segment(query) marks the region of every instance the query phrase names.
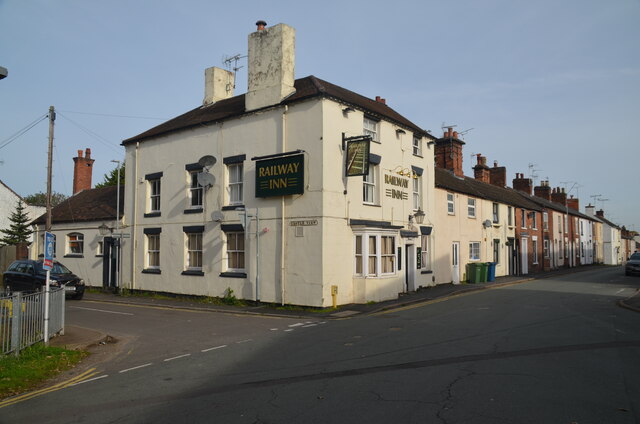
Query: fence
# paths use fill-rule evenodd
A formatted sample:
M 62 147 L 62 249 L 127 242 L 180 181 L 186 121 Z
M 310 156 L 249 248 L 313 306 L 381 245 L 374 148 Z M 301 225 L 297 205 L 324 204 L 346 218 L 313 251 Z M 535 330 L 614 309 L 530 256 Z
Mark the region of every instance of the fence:
M 0 346 L 3 354 L 13 353 L 18 355 L 21 350 L 40 341 L 44 341 L 44 327 L 45 295 L 44 291 L 24 295 L 18 291 L 10 296 L 0 296 Z M 50 291 L 48 333 L 49 337 L 55 334 L 64 332 L 64 320 L 65 292 L 64 288 L 52 288 Z

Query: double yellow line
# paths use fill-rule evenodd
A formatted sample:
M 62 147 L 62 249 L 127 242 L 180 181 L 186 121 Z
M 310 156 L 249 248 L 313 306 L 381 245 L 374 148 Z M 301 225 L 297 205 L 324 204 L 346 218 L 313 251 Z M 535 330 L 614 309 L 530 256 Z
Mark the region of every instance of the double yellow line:
M 10 398 L 0 402 L 0 408 L 12 405 L 38 396 L 57 391 L 89 379 L 99 373 L 95 368 L 91 368 L 86 371 L 68 380 L 49 387 Z

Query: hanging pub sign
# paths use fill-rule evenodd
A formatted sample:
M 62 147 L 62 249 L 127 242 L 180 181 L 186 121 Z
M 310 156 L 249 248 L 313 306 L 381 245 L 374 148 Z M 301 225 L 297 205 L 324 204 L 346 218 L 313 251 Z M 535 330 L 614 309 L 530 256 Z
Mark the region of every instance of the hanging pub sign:
M 371 136 L 359 136 L 357 137 L 343 138 L 343 146 L 346 142 L 346 177 L 355 176 L 364 176 L 369 174 L 369 157 Z
M 300 194 L 304 194 L 304 153 L 291 155 L 270 157 L 267 159 L 254 158 L 256 162 L 255 197 L 267 197 Z

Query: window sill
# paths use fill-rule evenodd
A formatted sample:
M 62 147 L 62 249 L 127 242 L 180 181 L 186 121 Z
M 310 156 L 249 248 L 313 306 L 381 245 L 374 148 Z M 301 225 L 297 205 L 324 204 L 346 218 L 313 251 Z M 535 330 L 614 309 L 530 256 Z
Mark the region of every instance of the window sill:
M 421 271 L 421 274 L 431 274 L 434 272 L 431 270 L 425 270 Z
M 203 208 L 201 207 L 197 208 L 195 208 L 185 209 L 183 213 L 186 214 L 194 214 L 201 213 L 203 212 Z
M 243 272 L 223 272 L 218 276 L 222 277 L 231 278 L 247 278 L 247 274 Z
M 144 269 L 140 272 L 147 274 L 161 274 L 161 269 L 147 268 L 149 269 Z
M 96 258 L 101 257 L 99 258 L 104 258 L 104 254 L 96 254 L 95 256 Z
M 205 275 L 203 271 L 191 270 L 186 270 L 182 272 L 181 275 L 199 276 L 203 276 Z
M 413 156 L 421 158 L 424 158 L 422 154 L 419 154 L 413 153 Z
M 224 206 L 220 209 L 224 211 L 229 210 L 235 210 L 243 208 L 245 208 L 244 204 L 239 204 L 235 205 L 230 205 Z
M 161 213 L 159 212 L 151 212 L 149 213 L 145 213 L 144 216 L 146 218 L 156 217 L 160 217 L 161 215 Z
M 82 254 L 67 254 L 62 257 L 66 258 L 82 258 L 85 256 Z
M 363 205 L 366 206 L 377 207 L 381 207 L 381 205 L 372 203 L 367 203 L 363 202 Z

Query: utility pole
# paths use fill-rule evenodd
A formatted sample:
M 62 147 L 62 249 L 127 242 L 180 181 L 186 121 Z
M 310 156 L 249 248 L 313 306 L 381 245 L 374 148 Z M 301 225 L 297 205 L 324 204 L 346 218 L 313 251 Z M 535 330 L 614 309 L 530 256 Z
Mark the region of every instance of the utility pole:
M 52 153 L 53 149 L 54 129 L 55 113 L 54 106 L 50 106 L 49 111 L 49 131 L 48 154 L 47 179 L 46 209 L 46 222 L 45 231 L 50 232 L 51 228 L 52 221 L 51 212 L 52 204 L 51 206 L 52 188 Z

